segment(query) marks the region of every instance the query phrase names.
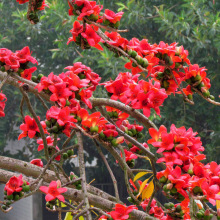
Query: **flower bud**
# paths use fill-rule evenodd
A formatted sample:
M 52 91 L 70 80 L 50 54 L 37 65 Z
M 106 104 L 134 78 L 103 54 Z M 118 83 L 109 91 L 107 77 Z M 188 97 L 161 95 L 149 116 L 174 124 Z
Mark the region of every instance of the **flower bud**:
M 167 185 L 167 189 L 170 190 L 173 188 L 173 184 L 172 183 L 168 183 Z
M 61 181 L 59 180 L 55 181 L 57 182 L 57 188 L 61 188 Z
M 209 216 L 210 215 L 210 211 L 211 210 L 207 209 L 204 214 L 205 216 Z
M 220 217 L 220 208 L 218 208 L 217 211 L 217 216 Z

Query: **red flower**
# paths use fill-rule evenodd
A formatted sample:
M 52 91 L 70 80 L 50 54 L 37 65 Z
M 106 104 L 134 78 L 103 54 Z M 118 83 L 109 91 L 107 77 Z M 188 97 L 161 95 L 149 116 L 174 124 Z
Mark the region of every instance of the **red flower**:
M 176 166 L 174 170 L 171 171 L 170 175 L 168 175 L 168 179 L 172 182 L 170 183 L 176 184 L 174 185 L 178 192 L 182 194 L 184 197 L 188 197 L 188 196 L 185 190 L 188 186 L 188 183 L 190 176 L 189 174 L 182 174 L 181 172 L 181 168 L 178 166 Z
M 83 37 L 87 40 L 89 45 L 93 47 L 97 48 L 97 49 L 102 51 L 104 49 L 97 43 L 101 42 L 101 38 L 95 31 L 99 30 L 98 29 L 97 27 L 93 26 L 87 24 L 86 27 L 86 28 L 85 32 L 83 32 L 81 33 L 82 37 Z
M 15 192 L 20 192 L 22 189 L 23 180 L 22 179 L 22 174 L 18 177 L 14 176 L 10 178 L 10 179 L 6 184 L 4 190 L 7 191 L 7 195 L 10 195 Z
M 107 20 L 114 24 L 121 20 L 121 18 L 124 13 L 125 12 L 121 12 L 115 13 L 112 11 L 108 9 L 105 9 L 105 13 L 103 15 L 103 21 Z
M 133 159 L 137 159 L 138 157 L 134 154 L 131 152 L 124 149 L 124 150 L 126 161 L 129 161 Z M 122 158 L 122 154 L 121 152 L 121 156 Z
M 22 72 L 21 73 L 21 77 L 28 80 L 31 80 L 32 74 L 32 73 L 36 71 L 38 69 L 35 67 L 31 67 L 33 68 L 26 69 Z
M 16 0 L 19 4 L 23 4 L 27 2 L 29 2 L 29 0 Z
M 172 134 L 162 133 L 161 136 L 161 141 L 151 143 L 154 147 L 158 147 L 159 149 L 158 148 L 157 153 L 160 153 L 166 150 L 172 150 L 174 147 L 174 135 Z
M 157 206 L 155 206 L 151 208 L 149 212 L 149 214 L 154 216 L 155 218 L 160 219 L 164 216 L 164 213 L 162 208 Z
M 49 186 L 50 187 L 42 186 L 41 185 L 40 190 L 45 193 L 47 194 L 45 198 L 47 202 L 48 201 L 51 201 L 57 198 L 58 199 L 63 202 L 65 202 L 64 196 L 60 194 L 63 193 L 64 193 L 68 190 L 65 188 L 58 188 L 57 183 L 56 181 L 52 181 Z
M 125 38 L 121 37 L 121 35 L 119 33 L 115 32 L 105 32 L 105 35 L 111 39 L 111 41 L 109 41 L 107 40 L 108 43 L 115 46 L 123 48 L 125 50 L 128 43 L 128 40 Z
M 218 194 L 220 191 L 220 189 L 218 185 L 211 185 L 211 186 L 206 182 L 208 181 L 204 181 L 202 184 L 202 187 L 201 187 L 203 191 L 204 195 L 206 195 L 206 199 L 209 200 L 210 204 L 211 203 L 214 207 L 216 203 L 216 200 L 220 200 L 220 195 Z
M 81 25 L 79 21 L 75 21 L 73 24 L 73 29 L 70 30 L 70 31 L 72 34 L 72 38 L 69 38 L 68 42 L 66 43 L 68 44 L 72 41 L 76 42 L 74 41 L 76 41 L 76 37 L 83 32 L 83 25 Z
M 48 77 L 43 76 L 41 79 L 40 83 L 35 87 L 39 90 L 37 91 L 40 92 L 43 90 L 48 90 L 48 88 L 49 86 L 54 84 L 61 83 L 62 81 L 62 79 L 58 76 L 54 75 L 52 71 L 48 76 Z
M 25 47 L 21 50 L 18 51 L 17 50 L 15 54 L 19 62 L 19 63 L 23 63 L 30 62 L 34 64 L 38 64 L 37 60 L 31 56 L 31 54 L 30 50 L 28 46 Z
M 163 152 L 164 157 L 161 158 L 157 160 L 157 163 L 165 162 L 167 166 L 168 165 L 173 166 L 176 164 L 178 165 L 182 165 L 183 163 L 183 161 L 179 159 L 178 154 L 174 152 Z
M 163 133 L 167 133 L 167 130 L 165 126 L 163 125 L 161 125 L 159 129 L 159 131 L 157 131 L 157 130 L 153 128 L 149 128 L 149 133 L 152 138 L 153 139 L 148 140 L 148 143 L 151 144 L 154 142 L 158 142 L 156 141 L 161 140 L 161 134 Z
M 44 149 L 43 140 L 42 139 L 38 139 L 37 142 L 39 145 L 38 147 L 38 151 L 40 151 Z M 47 145 L 49 146 L 53 146 L 53 142 L 54 140 L 50 137 L 52 136 L 47 136 L 46 141 L 47 141 Z
M 46 6 L 47 7 L 49 8 L 49 7 L 45 2 L 45 0 L 43 0 L 42 5 L 36 9 L 39 10 L 44 10 Z
M 31 164 L 41 167 L 43 167 L 43 163 L 41 159 L 34 159 L 30 161 Z
M 66 101 L 69 97 L 70 95 L 71 97 L 72 93 L 67 87 L 66 89 L 66 83 L 61 82 L 63 83 L 58 83 L 54 85 L 51 85 L 48 87 L 51 92 L 54 93 L 50 96 L 50 100 L 56 102 L 54 101 L 59 101 L 63 107 L 66 105 Z
M 102 129 L 102 126 L 106 124 L 107 122 L 104 117 L 99 117 L 101 116 L 100 112 L 91 113 L 93 114 L 89 115 L 88 113 L 85 109 L 81 109 L 79 113 L 79 117 L 83 118 L 82 119 L 82 124 L 85 128 L 89 128 L 91 131 L 91 127 L 92 128 L 98 127 L 98 131 L 99 133 Z
M 86 16 L 94 15 L 97 16 L 99 15 L 101 10 L 103 6 L 97 5 L 96 6 L 96 1 L 89 1 L 85 0 L 87 1 L 76 0 L 75 4 L 76 3 L 79 6 L 83 4 L 83 8 L 81 9 L 81 13 L 78 17 L 78 20 L 82 20 L 83 17 Z
M 19 135 L 18 140 L 19 140 L 24 137 L 29 136 L 27 137 L 32 138 L 37 137 L 35 136 L 39 134 L 39 129 L 37 124 L 35 120 L 33 119 L 28 115 L 26 116 L 25 117 L 25 123 L 22 123 L 20 126 L 20 128 L 23 132 Z M 45 129 L 46 129 L 46 125 L 45 122 L 41 122 L 42 127 Z M 38 119 L 40 120 L 40 118 L 38 115 Z M 44 130 L 45 132 L 46 134 L 46 130 Z
M 6 103 L 7 99 L 5 95 L 6 94 L 0 93 L 0 117 L 4 117 L 5 115 L 4 111 L 5 105 L 5 101 Z
M 137 207 L 134 205 L 129 206 L 127 207 L 123 205 L 119 204 L 116 204 L 114 210 L 115 208 L 115 211 L 111 211 L 110 213 L 111 217 L 115 220 L 125 220 L 129 218 L 129 213 L 133 211 L 133 210 L 137 210 Z
M 69 107 L 60 108 L 55 106 L 53 106 L 47 111 L 46 116 L 47 120 L 50 120 L 52 118 L 57 119 L 57 123 L 61 126 L 64 126 L 69 123 L 72 125 L 70 126 L 74 126 L 73 122 L 77 122 L 77 121 L 74 117 L 70 115 L 70 111 Z
M 20 66 L 20 64 L 16 55 L 15 54 L 11 54 L 7 57 L 5 57 L 5 64 L 6 64 L 8 68 L 15 69 L 15 70 L 19 68 Z

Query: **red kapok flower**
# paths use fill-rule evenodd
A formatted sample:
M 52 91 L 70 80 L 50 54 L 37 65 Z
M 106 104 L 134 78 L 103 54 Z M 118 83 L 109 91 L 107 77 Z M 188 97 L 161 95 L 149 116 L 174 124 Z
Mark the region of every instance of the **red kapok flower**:
M 30 50 L 28 46 L 24 47 L 22 50 L 16 51 L 16 53 L 15 54 L 19 62 L 19 63 L 23 63 L 30 62 L 34 64 L 38 64 L 37 60 L 33 57 L 32 58 Z
M 30 138 L 34 138 L 36 134 L 40 133 L 39 132 L 39 129 L 37 124 L 35 120 L 28 115 L 26 116 L 25 117 L 25 123 L 22 123 L 20 126 L 20 128 L 23 132 L 19 135 L 18 140 L 19 140 L 24 137 L 28 136 Z M 46 129 L 46 125 L 45 122 L 41 122 L 42 127 L 45 129 Z M 38 119 L 40 120 L 40 118 L 38 115 Z
M 22 173 L 19 177 L 14 176 L 10 178 L 10 179 L 6 184 L 4 190 L 7 191 L 7 195 L 11 195 L 14 192 L 20 192 L 22 189 L 22 187 L 21 187 L 23 183 L 22 177 Z
M 58 188 L 57 183 L 56 181 L 52 181 L 49 186 L 50 187 L 45 186 L 41 186 L 40 189 L 43 192 L 47 194 L 45 198 L 47 200 L 45 201 L 50 201 L 56 199 L 56 198 L 63 202 L 65 202 L 64 196 L 60 194 L 63 193 L 64 193 L 68 190 L 65 188 Z
M 16 0 L 19 4 L 23 4 L 27 2 L 29 2 L 29 0 Z
M 21 77 L 28 80 L 31 80 L 32 74 L 32 73 L 36 71 L 38 69 L 35 67 L 31 67 L 33 68 L 26 69 L 22 72 L 21 73 Z
M 5 105 L 5 101 L 6 103 L 7 99 L 5 95 L 6 94 L 0 93 L 0 117 L 4 117 L 5 115 L 4 111 Z
M 41 159 L 34 159 L 30 161 L 31 164 L 41 167 L 43 167 L 43 163 Z
M 121 12 L 115 13 L 112 11 L 108 9 L 106 9 L 104 14 L 103 15 L 103 19 L 104 21 L 107 20 L 114 24 L 121 20 L 121 18 L 124 13 L 125 12 Z
M 111 211 L 110 213 L 111 217 L 115 220 L 125 220 L 129 218 L 129 213 L 133 211 L 133 210 L 137 210 L 137 207 L 134 205 L 129 206 L 127 207 L 121 204 L 116 204 L 114 210 L 115 208 L 115 211 Z

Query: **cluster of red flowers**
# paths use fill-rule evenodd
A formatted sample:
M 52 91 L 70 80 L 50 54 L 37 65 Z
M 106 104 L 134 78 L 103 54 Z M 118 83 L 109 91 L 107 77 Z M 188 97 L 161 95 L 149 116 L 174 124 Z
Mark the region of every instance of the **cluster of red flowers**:
M 92 95 L 92 93 L 95 89 L 101 79 L 98 74 L 95 73 L 88 67 L 77 61 L 73 66 L 69 66 L 65 68 L 69 71 L 59 74 L 59 76 L 50 73 L 48 77 L 44 76 L 41 78 L 40 83 L 36 86 L 39 92 L 43 91 L 51 95 L 50 100 L 58 103 L 62 107 L 69 106 L 71 112 L 79 109 L 79 102 L 76 100 L 82 101 L 90 108 L 92 107 L 89 99 Z
M 78 20 L 85 18 L 94 22 L 91 24 L 86 23 L 85 26 L 78 21 L 74 22 L 73 27 L 70 31 L 72 35 L 68 42 L 74 41 L 84 49 L 87 49 L 91 47 L 95 47 L 100 50 L 104 50 L 99 43 L 104 43 L 103 45 L 107 46 L 110 45 L 115 46 L 125 51 L 132 59 L 124 66 L 131 71 L 133 75 L 143 72 L 143 68 L 148 71 L 148 76 L 149 76 L 159 83 L 159 87 L 164 88 L 167 94 L 175 93 L 178 92 L 178 87 L 183 81 L 189 84 L 183 91 L 188 97 L 188 99 L 192 99 L 193 89 L 194 88 L 198 89 L 205 97 L 213 99 L 215 98 L 209 93 L 210 85 L 210 80 L 206 77 L 205 68 L 200 68 L 197 64 L 193 66 L 188 58 L 188 51 L 182 46 L 178 46 L 177 43 L 168 44 L 161 42 L 158 44 L 150 44 L 147 39 L 140 40 L 136 38 L 132 38 L 130 41 L 123 37 L 117 32 L 105 32 L 105 35 L 109 38 L 104 42 L 101 36 L 97 32 L 99 28 L 97 25 L 101 23 L 114 28 L 118 28 L 123 12 L 115 13 L 107 9 L 103 15 L 99 15 L 103 6 L 101 5 L 97 5 L 96 1 L 82 0 L 72 0 L 72 4 L 69 3 L 70 8 L 69 15 L 78 15 Z M 120 51 L 115 50 L 118 56 L 122 55 Z M 96 21 L 97 27 L 94 23 Z M 135 58 L 136 62 L 133 62 Z
M 165 90 L 166 89 L 160 88 L 160 84 L 157 82 L 154 83 L 151 81 L 148 82 L 143 80 L 138 80 L 139 75 L 132 76 L 130 72 L 126 72 L 124 73 L 119 73 L 119 74 L 115 80 L 111 80 L 107 82 L 103 83 L 104 84 L 106 89 L 109 93 L 111 95 L 111 99 L 117 100 L 118 99 L 124 103 L 130 105 L 132 108 L 137 109 L 141 109 L 143 110 L 143 114 L 149 117 L 151 112 L 152 107 L 156 112 L 158 114 L 160 114 L 160 110 L 159 107 L 163 104 L 164 100 L 168 97 Z
M 78 20 L 82 20 L 84 17 L 90 19 L 88 20 L 94 21 L 99 23 L 103 23 L 104 25 L 109 26 L 114 28 L 118 28 L 123 12 L 115 13 L 112 11 L 108 9 L 106 9 L 104 13 L 101 16 L 101 11 L 103 7 L 104 6 L 96 4 L 96 1 L 82 0 L 72 0 L 72 4 L 69 3 L 70 8 L 69 11 L 69 15 L 75 15 L 77 16 L 79 11 L 79 13 Z
M 32 58 L 31 53 L 28 45 L 21 50 L 19 50 L 14 53 L 10 50 L 5 48 L 0 48 L 0 63 L 1 71 L 4 71 L 13 70 L 13 72 L 16 72 L 23 78 L 30 80 L 32 76 L 32 73 L 36 71 L 38 69 L 35 67 L 28 68 L 28 63 L 30 62 L 33 64 L 38 64 L 37 60 L 33 57 Z
M 165 89 L 168 95 L 176 92 L 180 83 L 184 81 L 190 84 L 187 88 L 183 90 L 188 95 L 188 98 L 192 99 L 192 93 L 191 86 L 192 86 L 201 91 L 205 97 L 213 98 L 208 91 L 211 86 L 210 81 L 206 76 L 205 68 L 201 68 L 197 65 L 191 65 L 188 56 L 188 51 L 184 50 L 183 46 L 177 46 L 177 43 L 173 43 L 170 45 L 163 42 L 156 44 L 151 45 L 146 39 L 141 40 L 141 41 L 136 38 L 132 38 L 129 42 L 126 38 L 121 37 L 120 33 L 114 32 L 104 32 L 111 40 L 107 41 L 108 44 L 119 47 L 128 53 L 130 57 L 135 59 L 139 65 L 148 70 L 148 76 L 152 77 L 156 81 L 160 82 L 160 86 Z M 131 71 L 134 76 L 135 75 L 144 71 L 132 61 L 134 60 L 129 60 L 131 61 L 124 66 Z M 176 78 L 177 83 L 175 82 L 174 77 Z M 189 65 L 188 67 L 185 65 Z
M 189 202 L 189 192 L 194 198 L 198 198 L 201 200 L 208 201 L 214 205 L 216 201 L 220 199 L 220 195 L 217 194 L 220 192 L 220 166 L 215 162 L 211 162 L 210 164 L 204 165 L 201 161 L 205 159 L 205 155 L 199 152 L 204 151 L 200 137 L 196 137 L 197 133 L 190 129 L 186 130 L 185 127 L 177 128 L 172 124 L 169 134 L 164 126 L 160 127 L 159 131 L 153 128 L 148 129 L 152 139 L 148 140 L 148 144 L 152 144 L 154 147 L 158 148 L 157 152 L 163 155 L 157 162 L 159 163 L 164 162 L 167 168 L 162 171 L 157 173 L 157 177 L 163 185 L 163 190 L 166 195 L 175 198 L 179 201 L 183 201 L 184 206 L 188 206 Z
M 83 20 L 81 19 L 86 18 L 97 23 L 112 27 L 113 28 L 117 28 L 119 27 L 121 18 L 123 14 L 123 12 L 115 13 L 112 11 L 108 9 L 106 9 L 102 16 L 100 13 L 103 7 L 103 6 L 96 4 L 96 1 L 82 0 L 72 0 L 72 4 L 69 3 L 70 8 L 69 11 L 69 15 L 78 15 L 79 12 L 78 20 Z M 72 37 L 68 40 L 67 44 L 68 44 L 72 41 L 76 42 L 76 44 L 80 45 L 83 49 L 87 49 L 91 47 L 95 47 L 100 50 L 104 50 L 103 49 L 99 43 L 103 41 L 99 35 L 95 32 L 99 29 L 96 25 L 85 24 L 85 26 L 78 21 L 75 21 L 73 25 L 73 29 L 70 30 L 71 34 L 72 32 Z

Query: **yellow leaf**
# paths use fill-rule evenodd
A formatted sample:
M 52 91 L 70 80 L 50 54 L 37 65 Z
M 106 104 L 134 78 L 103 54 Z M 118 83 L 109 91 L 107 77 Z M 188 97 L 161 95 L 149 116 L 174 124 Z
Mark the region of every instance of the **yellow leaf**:
M 153 173 L 151 172 L 139 172 L 139 174 L 138 172 L 134 178 L 133 182 L 134 180 L 134 182 L 139 179 L 143 176 L 149 173 Z
M 66 207 L 66 206 L 62 201 L 61 203 L 61 207 Z M 59 201 L 57 201 L 57 206 L 59 206 Z
M 220 209 L 220 200 L 216 200 L 216 205 L 217 211 L 219 207 Z M 220 192 L 217 194 L 220 195 Z
M 80 215 L 79 220 L 84 220 L 84 218 L 85 217 L 81 216 Z
M 72 217 L 71 212 L 67 212 L 64 220 L 72 220 L 73 219 L 73 215 Z
M 137 198 L 138 198 L 144 189 L 144 188 L 146 185 L 148 181 L 151 177 L 147 179 L 143 182 L 142 183 L 139 189 L 139 194 L 138 192 Z
M 151 160 L 147 157 L 144 158 L 149 161 L 152 167 L 152 165 Z
M 149 199 L 153 193 L 154 189 L 154 186 L 153 179 L 149 184 L 145 190 L 144 188 L 144 191 L 142 193 L 142 200 L 147 199 Z
M 89 185 L 96 180 L 94 178 L 89 184 Z

